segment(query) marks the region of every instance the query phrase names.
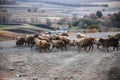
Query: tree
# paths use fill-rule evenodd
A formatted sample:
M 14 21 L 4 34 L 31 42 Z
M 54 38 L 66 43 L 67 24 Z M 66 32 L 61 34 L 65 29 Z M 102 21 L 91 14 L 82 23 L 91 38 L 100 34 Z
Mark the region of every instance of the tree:
M 80 22 L 81 21 L 77 20 L 73 22 L 73 26 L 78 26 Z
M 99 32 L 100 31 L 98 26 L 96 25 L 90 25 L 88 28 L 87 32 L 93 32 L 91 33 L 95 32 Z
M 73 27 L 72 22 L 68 21 L 68 23 L 67 23 L 70 29 L 71 28 Z
M 91 25 L 87 28 L 90 29 L 98 29 L 100 28 L 96 25 Z
M 29 10 L 28 8 L 28 12 L 31 12 L 30 8 Z
M 97 11 L 96 14 L 96 16 L 101 17 L 103 16 L 102 11 Z
M 58 25 L 62 25 L 67 24 L 67 22 L 65 18 L 60 19 L 57 23 Z
M 120 28 L 120 12 L 116 13 L 114 13 L 111 17 L 111 23 L 112 27 L 116 27 Z

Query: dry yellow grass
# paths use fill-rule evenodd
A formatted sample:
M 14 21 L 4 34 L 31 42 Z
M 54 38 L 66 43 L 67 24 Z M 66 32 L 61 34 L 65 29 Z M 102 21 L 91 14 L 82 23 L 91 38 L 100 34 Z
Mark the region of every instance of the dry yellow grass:
M 26 36 L 23 34 L 19 34 L 7 31 L 2 31 L 4 30 L 0 31 L 0 41 L 2 41 L 15 40 L 17 38 L 15 37 L 22 36 Z
M 0 80 L 10 80 L 7 78 L 0 78 Z

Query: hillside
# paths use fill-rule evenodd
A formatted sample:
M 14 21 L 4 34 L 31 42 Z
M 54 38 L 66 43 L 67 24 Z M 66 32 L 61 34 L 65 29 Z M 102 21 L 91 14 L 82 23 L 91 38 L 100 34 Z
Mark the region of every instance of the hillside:
M 100 6 L 98 3 L 101 3 L 105 5 L 106 3 L 113 2 L 113 3 L 119 0 L 84 0 L 80 1 L 76 0 L 65 0 L 63 1 L 64 0 L 60 1 L 56 0 L 58 1 L 54 0 L 20 0 L 18 1 L 25 2 L 31 2 L 36 3 L 37 1 L 40 5 L 41 3 L 45 4 L 43 3 L 54 5 L 68 6 L 71 7 L 80 7 L 85 6 L 83 7 L 87 6 L 92 7 L 96 7 Z M 90 3 L 96 3 L 98 4 L 88 4 Z M 105 7 L 107 6 L 102 6 Z M 116 6 L 117 6 L 117 5 L 116 4 Z
M 38 78 L 38 80 L 119 80 L 120 78 L 120 55 L 120 51 L 114 51 L 106 52 L 98 50 L 95 47 L 95 50 L 93 51 L 88 52 L 82 51 L 79 53 L 77 53 L 77 51 L 73 49 L 69 49 L 71 50 L 60 52 L 62 51 L 57 52 L 55 49 L 53 52 L 49 53 L 40 53 L 39 50 L 34 49 L 36 48 L 31 49 L 28 47 L 16 47 L 15 42 L 15 40 L 6 41 L 0 42 L 0 80 L 4 77 L 4 78 L 8 78 L 11 80 L 33 80 L 33 78 Z M 88 35 L 100 37 L 105 37 L 105 36 L 110 33 L 97 33 L 99 34 L 93 33 L 95 34 L 90 34 Z M 72 34 L 71 39 L 75 37 L 75 35 L 73 35 Z M 115 34 L 114 32 L 111 34 Z
M 116 1 L 120 1 L 118 0 L 61 0 L 63 1 L 57 0 L 16 0 L 19 1 L 27 2 L 32 1 L 44 1 L 53 2 L 66 3 L 85 3 L 98 2 L 105 2 L 103 1 L 107 2 Z

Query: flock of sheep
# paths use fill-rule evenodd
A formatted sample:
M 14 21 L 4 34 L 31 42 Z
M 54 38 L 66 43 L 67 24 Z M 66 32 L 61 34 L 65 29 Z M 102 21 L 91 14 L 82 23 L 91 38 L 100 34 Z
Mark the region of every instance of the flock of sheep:
M 55 50 L 53 49 L 56 49 L 62 51 L 66 51 L 70 48 L 74 47 L 75 49 L 78 53 L 83 50 L 87 52 L 89 51 L 93 51 L 95 48 L 96 45 L 97 47 L 97 49 L 102 50 L 104 50 L 108 52 L 111 49 L 109 48 L 113 48 L 113 50 L 117 50 L 118 52 L 119 48 L 119 43 L 120 37 L 120 33 L 113 35 L 108 35 L 108 37 L 106 38 L 96 38 L 87 36 L 83 34 L 82 36 L 82 34 L 78 34 L 74 40 L 70 39 L 69 35 L 67 33 L 59 34 L 55 34 L 51 36 L 49 36 L 45 34 L 41 34 L 43 33 L 35 35 L 31 35 L 21 36 L 17 37 L 16 41 L 16 45 L 19 47 L 28 46 L 32 48 L 35 47 L 37 50 L 38 48 L 40 52 L 46 52 L 50 53 L 51 52 Z

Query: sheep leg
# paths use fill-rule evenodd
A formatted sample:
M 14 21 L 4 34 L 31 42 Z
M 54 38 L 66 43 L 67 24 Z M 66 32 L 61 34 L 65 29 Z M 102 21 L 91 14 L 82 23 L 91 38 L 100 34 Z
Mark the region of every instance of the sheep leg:
M 81 48 L 79 46 L 78 49 L 78 53 L 80 53 Z
M 93 52 L 94 49 L 94 45 L 91 46 Z
M 51 51 L 49 47 L 48 50 L 49 54 Z
M 39 46 L 39 51 L 42 52 L 42 50 Z
M 63 47 L 61 47 L 62 53 L 63 51 Z
M 114 49 L 115 51 L 115 47 L 117 52 L 119 50 L 118 46 L 115 46 Z
M 115 49 L 115 47 L 113 47 L 113 52 Z
M 106 46 L 107 52 L 109 52 L 108 46 L 107 48 Z
M 67 44 L 65 42 L 65 49 L 67 52 Z
M 117 51 L 119 51 L 119 45 L 116 46 Z
M 103 49 L 99 47 L 104 45 L 97 44 L 97 49 L 101 50 Z
M 84 46 L 81 48 L 84 48 L 84 51 L 88 52 L 87 47 L 88 46 Z
M 86 50 L 87 52 L 90 51 L 91 47 L 92 46 L 87 46 L 86 46 Z M 87 48 L 87 47 L 88 47 L 88 51 Z
M 55 49 L 54 48 L 54 47 L 53 45 L 51 50 Z
M 35 44 L 36 43 L 32 43 L 31 46 L 31 50 Z

